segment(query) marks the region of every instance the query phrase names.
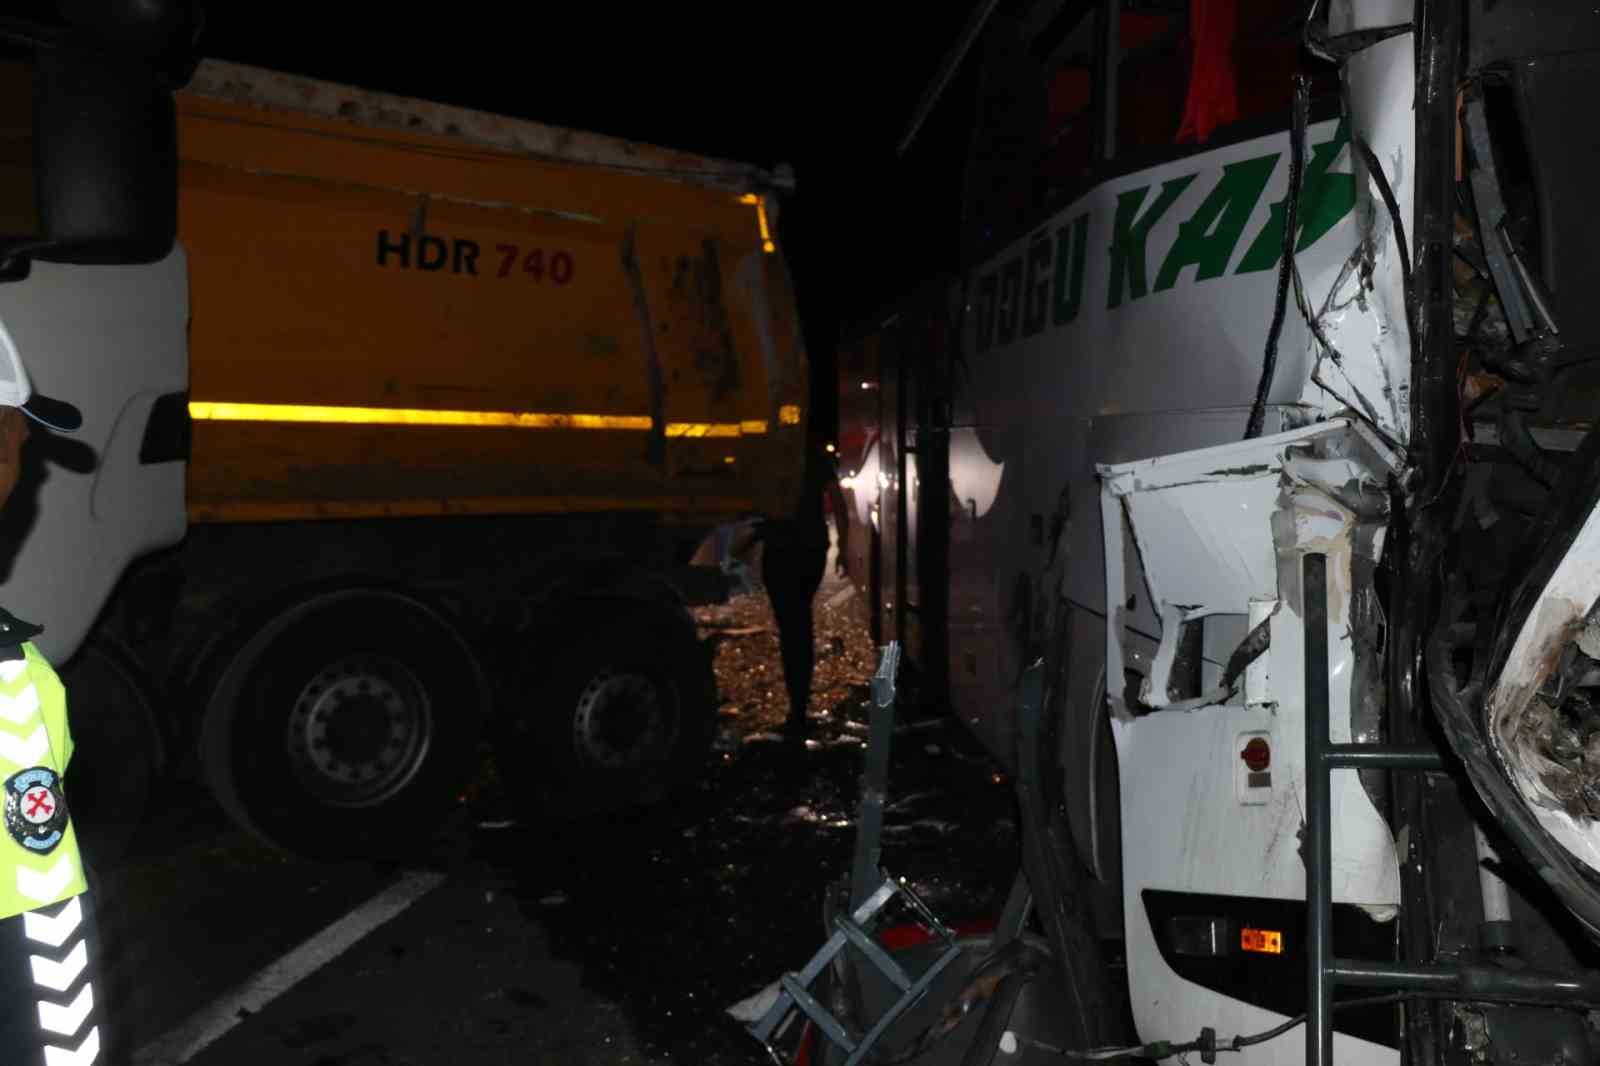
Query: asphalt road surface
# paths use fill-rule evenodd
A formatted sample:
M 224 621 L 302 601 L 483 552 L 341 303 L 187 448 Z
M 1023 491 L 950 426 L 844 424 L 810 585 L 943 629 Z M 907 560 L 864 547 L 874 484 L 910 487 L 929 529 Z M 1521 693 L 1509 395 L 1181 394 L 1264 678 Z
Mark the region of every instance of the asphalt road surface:
M 483 811 L 464 806 L 437 846 L 400 867 L 308 863 L 278 855 L 230 826 L 197 783 L 174 781 L 125 862 L 95 880 L 108 969 L 102 984 L 118 1050 L 143 1066 L 493 1066 L 501 1064 L 765 1063 L 769 1060 L 724 1009 L 804 962 L 823 940 L 820 910 L 824 889 L 847 873 L 866 716 L 860 644 L 865 638 L 835 589 L 823 593 L 837 613 L 818 615 L 823 657 L 854 657 L 856 666 L 836 669 L 815 742 L 800 751 L 767 737 L 781 699 L 764 703 L 766 688 L 724 695 L 723 729 L 706 780 L 651 811 L 582 822 L 485 827 Z M 883 863 L 908 879 L 948 920 L 963 921 L 996 913 L 1016 866 L 1016 831 L 1009 786 L 971 740 L 939 720 L 906 712 L 896 743 Z M 719 655 L 739 656 L 738 677 L 760 676 L 752 663 L 777 658 L 763 599 L 745 596 L 706 622 L 725 631 Z

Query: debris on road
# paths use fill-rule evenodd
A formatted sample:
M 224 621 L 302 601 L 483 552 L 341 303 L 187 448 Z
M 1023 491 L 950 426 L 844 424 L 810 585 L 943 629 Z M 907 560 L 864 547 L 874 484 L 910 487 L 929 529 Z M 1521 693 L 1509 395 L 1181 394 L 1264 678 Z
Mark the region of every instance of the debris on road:
M 724 639 L 716 649 L 721 707 L 713 757 L 703 777 L 655 807 L 561 822 L 510 806 L 493 762 L 461 798 L 461 835 L 441 844 L 437 866 L 450 871 L 449 888 L 392 932 L 379 935 L 288 1001 L 239 1025 L 202 1065 L 286 1061 L 283 1049 L 298 1041 L 330 1063 L 430 1061 L 412 1053 L 445 1040 L 464 1048 L 458 1066 L 505 1062 L 504 1048 L 533 1042 L 549 1060 L 601 1066 L 673 1062 L 698 1066 L 749 1066 L 768 1061 L 726 1009 L 815 950 L 825 888 L 850 867 L 874 650 L 860 600 L 825 585 L 817 612 L 818 662 L 810 744 L 778 743 L 787 709 L 777 642 L 764 596 L 746 596 L 705 611 L 724 632 L 753 631 Z M 362 869 L 313 876 L 228 828 L 219 811 L 189 829 L 154 834 L 135 866 L 118 874 L 120 909 L 104 916 L 119 962 L 112 988 L 137 1005 L 129 1039 L 144 1044 L 383 885 L 392 874 Z M 1018 846 L 1011 794 L 975 741 L 953 728 L 894 746 L 883 860 L 941 912 L 959 920 L 993 914 L 1008 888 Z M 394 990 L 437 977 L 436 1030 L 421 1034 Z M 947 721 L 907 704 L 913 723 L 932 730 Z M 274 917 L 246 926 L 236 920 L 242 906 Z M 922 748 L 936 734 L 947 757 L 932 760 Z M 359 1024 L 334 1032 L 334 1016 L 354 1016 Z M 257 1059 L 234 1055 L 245 1046 L 261 1051 Z
M 774 981 L 757 993 L 728 1007 L 726 1013 L 737 1021 L 747 1025 L 758 1020 L 766 1014 L 777 1001 L 781 991 L 781 982 Z
M 787 718 L 787 694 L 784 684 L 777 631 L 766 595 L 738 595 L 726 603 L 693 609 L 703 637 L 715 641 L 714 672 L 718 683 L 723 717 L 737 718 L 748 739 L 775 733 Z M 876 652 L 866 631 L 859 599 L 847 583 L 826 582 L 814 602 L 816 653 L 812 690 L 812 710 L 826 712 L 849 699 L 865 695 L 865 683 L 876 666 Z

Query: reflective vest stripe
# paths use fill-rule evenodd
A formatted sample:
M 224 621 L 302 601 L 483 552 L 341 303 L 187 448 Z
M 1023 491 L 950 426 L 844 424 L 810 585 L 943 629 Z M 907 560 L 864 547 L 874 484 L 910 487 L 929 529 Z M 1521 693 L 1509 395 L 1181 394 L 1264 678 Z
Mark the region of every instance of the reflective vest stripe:
M 30 643 L 22 645 L 23 659 L 0 662 L 0 783 L 6 783 L 4 800 L 8 817 L 3 819 L 6 832 L 0 833 L 0 918 L 23 914 L 75 896 L 87 889 L 76 837 L 70 817 L 70 800 L 62 790 L 60 780 L 73 753 L 65 692 L 54 670 Z M 30 929 L 45 929 L 47 920 L 35 915 Z M 63 812 L 54 823 L 48 819 L 53 803 Z

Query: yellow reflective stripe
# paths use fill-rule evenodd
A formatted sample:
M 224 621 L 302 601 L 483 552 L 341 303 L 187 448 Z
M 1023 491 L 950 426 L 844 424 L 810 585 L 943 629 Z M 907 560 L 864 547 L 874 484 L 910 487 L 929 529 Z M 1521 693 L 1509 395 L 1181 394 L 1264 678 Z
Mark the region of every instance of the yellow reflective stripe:
M 548 428 L 648 431 L 653 423 L 649 416 L 606 415 L 600 414 L 415 409 L 192 401 L 189 405 L 190 417 L 197 420 L 221 421 L 420 425 L 479 426 L 543 429 Z
M 670 438 L 679 437 L 693 438 L 714 437 L 735 437 L 740 435 L 739 425 L 735 423 L 709 423 L 677 422 L 667 424 L 666 436 Z
M 668 422 L 666 429 L 666 437 L 721 438 L 765 434 L 768 430 L 768 422 L 760 420 L 753 420 L 733 423 L 689 422 Z
M 416 409 L 193 401 L 189 405 L 190 417 L 196 420 L 258 422 L 503 427 L 515 428 L 649 431 L 654 423 L 650 416 L 528 412 Z M 667 422 L 665 434 L 669 437 L 731 437 L 767 434 L 767 420 L 746 420 L 739 422 Z

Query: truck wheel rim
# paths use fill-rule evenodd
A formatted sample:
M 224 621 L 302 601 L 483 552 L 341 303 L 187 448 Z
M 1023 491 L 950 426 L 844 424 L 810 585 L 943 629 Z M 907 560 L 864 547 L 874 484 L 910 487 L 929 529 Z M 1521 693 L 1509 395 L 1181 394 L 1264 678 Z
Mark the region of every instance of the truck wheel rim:
M 296 700 L 288 722 L 288 752 L 297 777 L 318 800 L 337 807 L 365 807 L 382 803 L 410 783 L 425 760 L 432 734 L 432 712 L 425 690 L 409 668 L 397 661 L 375 655 L 351 655 L 328 665 L 306 684 Z
M 574 741 L 580 755 L 593 764 L 609 769 L 633 769 L 663 761 L 675 740 L 676 710 L 671 694 L 650 678 L 637 672 L 605 671 L 592 678 L 579 697 L 574 716 Z

